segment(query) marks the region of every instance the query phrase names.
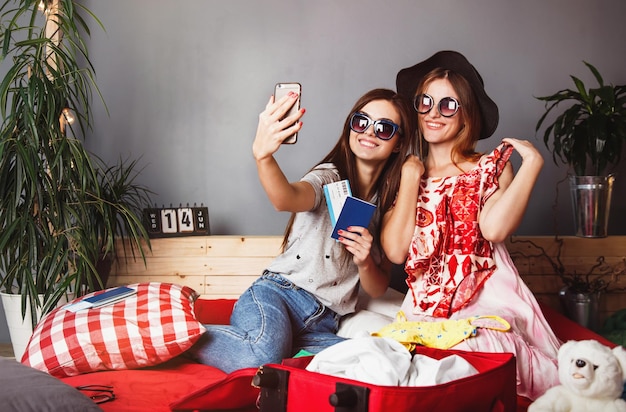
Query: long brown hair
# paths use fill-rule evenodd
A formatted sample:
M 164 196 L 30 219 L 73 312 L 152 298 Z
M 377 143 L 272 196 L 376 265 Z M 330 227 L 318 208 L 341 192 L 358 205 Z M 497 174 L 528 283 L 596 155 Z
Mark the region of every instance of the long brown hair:
M 400 118 L 397 147 L 387 160 L 380 175 L 372 188 L 372 193 L 360 193 L 359 185 L 351 184 L 352 195 L 369 201 L 378 193 L 377 203 L 378 211 L 377 216 L 382 216 L 392 205 L 399 188 L 402 164 L 407 154 L 417 154 L 417 142 L 415 137 L 416 123 L 414 112 L 405 98 L 390 89 L 378 88 L 369 91 L 359 98 L 351 110 L 344 123 L 343 130 L 335 146 L 317 165 L 324 163 L 333 163 L 337 169 L 341 179 L 347 179 L 351 182 L 357 182 L 356 159 L 350 148 L 350 118 L 353 113 L 359 111 L 370 102 L 377 100 L 382 100 L 390 102 L 396 110 Z M 287 243 L 296 214 L 292 214 L 285 231 L 283 242 L 283 251 Z M 378 234 L 374 234 L 375 242 L 378 243 Z M 374 222 L 377 228 L 379 222 Z
M 417 90 L 416 95 L 422 94 L 429 84 L 438 79 L 447 79 L 459 97 L 460 109 L 456 116 L 461 116 L 461 124 L 463 125 L 457 136 L 456 142 L 452 150 L 451 157 L 452 162 L 456 165 L 456 159 L 459 158 L 471 161 L 476 161 L 482 154 L 475 151 L 475 149 L 480 136 L 481 126 L 481 114 L 477 99 L 468 81 L 461 75 L 453 71 L 440 68 L 436 68 L 427 74 L 420 83 Z M 418 131 L 420 143 L 420 148 L 423 140 L 423 134 L 420 126 L 418 126 Z M 427 148 L 419 150 L 424 159 L 427 154 Z M 431 110 L 438 110 L 434 108 Z

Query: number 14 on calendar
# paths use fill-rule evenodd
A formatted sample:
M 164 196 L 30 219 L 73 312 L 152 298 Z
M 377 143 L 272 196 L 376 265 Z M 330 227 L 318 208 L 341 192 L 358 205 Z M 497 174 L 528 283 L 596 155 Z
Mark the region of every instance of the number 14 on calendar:
M 150 237 L 184 236 L 187 235 L 209 235 L 208 208 L 204 207 L 181 207 L 175 208 L 172 207 L 168 208 L 158 208 L 144 209 L 144 221 Z

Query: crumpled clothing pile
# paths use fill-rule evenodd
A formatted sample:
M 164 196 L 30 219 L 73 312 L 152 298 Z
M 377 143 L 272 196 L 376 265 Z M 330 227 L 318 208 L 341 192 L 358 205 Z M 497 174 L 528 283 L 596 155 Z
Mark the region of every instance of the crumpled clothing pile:
M 349 339 L 329 347 L 315 355 L 306 369 L 311 371 L 338 377 L 346 378 L 377 385 L 396 386 L 432 386 L 474 375 L 479 372 L 466 360 L 459 355 L 451 355 L 439 360 L 420 354 L 413 355 L 400 343 L 392 338 L 368 336 Z

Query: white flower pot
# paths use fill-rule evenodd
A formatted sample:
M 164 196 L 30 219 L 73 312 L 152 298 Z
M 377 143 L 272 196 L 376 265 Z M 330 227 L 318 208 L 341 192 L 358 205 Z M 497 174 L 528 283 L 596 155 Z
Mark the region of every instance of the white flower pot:
M 33 331 L 32 326 L 31 313 L 29 305 L 27 305 L 26 312 L 26 316 L 22 319 L 21 306 L 21 295 L 17 294 L 9 294 L 1 293 L 2 304 L 4 309 L 14 354 L 16 360 L 20 361 Z M 40 318 L 40 311 L 38 311 L 37 317 Z
M 2 292 L 0 294 L 10 336 L 15 359 L 21 361 L 22 356 L 27 346 L 33 331 L 32 324 L 32 318 L 29 304 L 27 304 L 25 317 L 22 319 L 21 304 L 21 295 L 17 294 L 10 294 Z M 75 296 L 72 292 L 61 298 L 57 306 L 61 306 L 72 300 Z M 37 319 L 41 320 L 41 310 L 37 309 Z M 43 300 L 43 295 L 39 295 L 40 301 Z

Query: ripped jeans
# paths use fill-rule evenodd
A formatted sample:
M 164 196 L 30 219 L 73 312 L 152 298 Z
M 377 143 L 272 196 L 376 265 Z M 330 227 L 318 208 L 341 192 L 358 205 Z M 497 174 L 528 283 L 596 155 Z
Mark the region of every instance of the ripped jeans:
M 201 363 L 216 367 L 228 373 L 241 368 L 258 367 L 267 363 L 279 363 L 285 358 L 291 357 L 300 350 L 316 353 L 327 347 L 344 340 L 336 334 L 338 327 L 340 316 L 320 303 L 312 294 L 298 287 L 278 274 L 266 271 L 240 296 L 234 307 L 229 325 L 204 325 L 208 330 L 186 354 Z

